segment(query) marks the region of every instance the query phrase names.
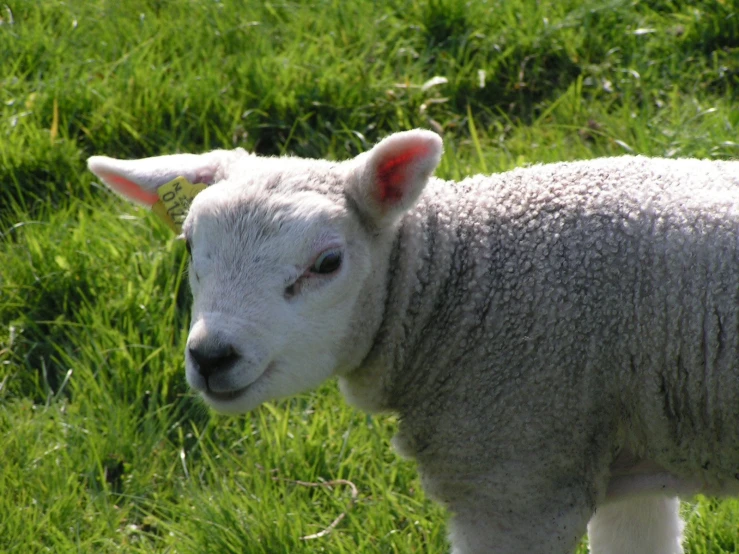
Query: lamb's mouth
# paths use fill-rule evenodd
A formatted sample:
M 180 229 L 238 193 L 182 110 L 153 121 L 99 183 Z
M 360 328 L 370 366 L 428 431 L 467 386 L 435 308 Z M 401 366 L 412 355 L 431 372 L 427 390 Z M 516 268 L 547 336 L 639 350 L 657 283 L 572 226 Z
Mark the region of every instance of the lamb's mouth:
M 254 381 L 243 387 L 235 390 L 222 392 L 214 391 L 209 387 L 202 393 L 206 398 L 213 401 L 222 403 L 234 401 L 247 393 L 249 389 L 259 382 L 274 369 L 274 362 L 269 364 L 265 370 Z
M 209 389 L 203 393 L 209 399 L 213 400 L 217 402 L 229 402 L 234 400 L 238 398 L 244 394 L 251 386 L 251 384 L 242 388 L 233 391 L 223 392 L 215 392 Z

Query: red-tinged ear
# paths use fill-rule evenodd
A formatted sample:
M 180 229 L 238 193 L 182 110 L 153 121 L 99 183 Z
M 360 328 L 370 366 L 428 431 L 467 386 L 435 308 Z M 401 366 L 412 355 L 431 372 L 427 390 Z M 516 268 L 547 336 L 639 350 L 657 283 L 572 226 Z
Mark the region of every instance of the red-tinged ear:
M 435 133 L 423 130 L 413 130 L 394 134 L 383 140 L 368 152 L 355 158 L 356 165 L 349 180 L 348 191 L 360 209 L 376 227 L 380 228 L 390 225 L 403 213 L 414 205 L 431 175 L 439 163 L 442 153 L 442 139 Z
M 215 151 L 200 155 L 188 154 L 177 154 L 133 160 L 120 160 L 103 156 L 94 156 L 88 159 L 88 168 L 111 189 L 130 201 L 149 207 L 158 201 L 157 188 L 181 176 L 194 184 L 201 183 L 210 185 L 227 177 L 227 169 L 231 162 L 240 156 L 248 155 L 241 149 L 233 151 Z

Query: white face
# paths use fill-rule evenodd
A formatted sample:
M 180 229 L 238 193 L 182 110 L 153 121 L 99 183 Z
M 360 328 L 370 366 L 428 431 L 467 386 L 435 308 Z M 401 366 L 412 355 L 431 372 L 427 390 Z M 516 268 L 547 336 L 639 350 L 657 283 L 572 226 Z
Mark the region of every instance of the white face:
M 188 383 L 218 412 L 239 413 L 252 410 L 264 401 L 294 394 L 314 387 L 341 370 L 346 348 L 344 341 L 371 265 L 368 245 L 356 217 L 343 207 L 316 192 L 268 193 L 250 193 L 247 187 L 224 183 L 202 192 L 192 205 L 183 233 L 191 253 L 189 276 L 193 297 L 192 322 L 186 350 L 186 374 Z
M 191 251 L 190 282 L 194 298 L 192 322 L 186 353 L 187 382 L 217 411 L 235 413 L 251 410 L 266 400 L 287 396 L 316 386 L 330 376 L 357 369 L 370 349 L 383 317 L 389 253 L 395 239 L 394 225 L 415 203 L 442 155 L 442 141 L 434 132 L 415 130 L 391 135 L 363 154 L 340 164 L 296 158 L 265 158 L 248 154 L 242 150 L 217 150 L 203 154 L 176 154 L 133 160 L 118 160 L 99 155 L 89 158 L 88 167 L 110 188 L 131 201 L 154 208 L 159 202 L 158 188 L 178 177 L 211 186 L 195 198 L 182 229 Z

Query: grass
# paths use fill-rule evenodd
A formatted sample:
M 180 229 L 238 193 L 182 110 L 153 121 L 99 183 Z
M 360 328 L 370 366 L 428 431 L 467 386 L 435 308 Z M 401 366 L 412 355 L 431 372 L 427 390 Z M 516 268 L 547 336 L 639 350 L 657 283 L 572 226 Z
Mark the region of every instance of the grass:
M 483 170 L 498 171 L 529 163 L 629 153 L 724 158 L 739 157 L 739 6 L 735 0 L 694 2 L 686 0 L 518 0 L 465 2 L 450 0 L 339 1 L 133 0 L 12 0 L 0 5 L 0 352 L 0 552 L 51 552 L 445 552 L 444 512 L 424 497 L 413 464 L 395 457 L 389 445 L 395 423 L 392 417 L 369 417 L 345 406 L 333 382 L 310 394 L 266 405 L 240 418 L 211 415 L 185 387 L 182 369 L 190 298 L 184 281 L 185 254 L 162 223 L 102 190 L 84 169 L 84 158 L 93 154 L 131 157 L 239 146 L 261 153 L 340 158 L 352 156 L 388 133 L 419 125 L 444 134 L 447 151 L 438 174 L 451 179 Z M 739 543 L 739 502 L 700 499 L 683 507 L 689 523 L 687 551 L 698 554 L 734 553 Z M 359 489 L 355 503 L 347 485 L 308 487 L 297 482 L 330 482 L 350 479 Z M 328 535 L 307 541 L 299 537 L 320 532 L 343 512 L 348 515 Z

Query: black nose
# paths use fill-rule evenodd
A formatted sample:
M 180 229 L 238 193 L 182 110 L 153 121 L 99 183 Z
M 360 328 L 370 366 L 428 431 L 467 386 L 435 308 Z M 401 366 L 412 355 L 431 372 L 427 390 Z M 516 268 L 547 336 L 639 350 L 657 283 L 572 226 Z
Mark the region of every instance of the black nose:
M 235 364 L 239 357 L 231 345 L 227 344 L 209 345 L 201 344 L 197 344 L 188 347 L 189 354 L 198 366 L 199 373 L 206 378 L 217 373 L 222 372 L 227 370 Z

